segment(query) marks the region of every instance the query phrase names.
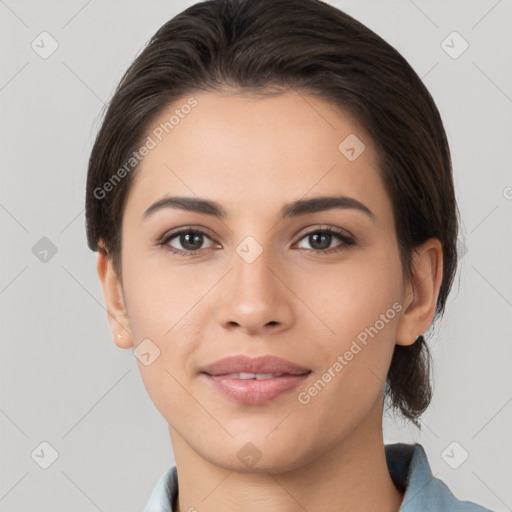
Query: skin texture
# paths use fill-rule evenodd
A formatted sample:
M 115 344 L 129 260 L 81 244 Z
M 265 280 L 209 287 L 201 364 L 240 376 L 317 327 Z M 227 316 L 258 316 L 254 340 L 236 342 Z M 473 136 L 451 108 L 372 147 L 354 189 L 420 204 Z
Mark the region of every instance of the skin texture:
M 385 460 L 382 427 L 383 387 L 395 344 L 410 345 L 427 329 L 433 318 L 442 276 L 442 252 L 439 240 L 430 238 L 415 254 L 413 279 L 406 280 L 401 268 L 391 203 L 379 175 L 375 145 L 368 135 L 351 116 L 320 99 L 291 92 L 265 98 L 228 92 L 195 94 L 198 105 L 142 160 L 127 198 L 122 225 L 122 283 L 113 270 L 107 255 L 98 252 L 98 273 L 103 288 L 114 340 L 119 347 L 133 349 L 148 337 L 161 352 L 151 365 L 138 364 L 145 386 L 156 407 L 167 420 L 179 476 L 179 509 L 206 511 L 398 510 L 403 497 L 390 480 Z M 237 404 L 209 386 L 199 372 L 202 366 L 235 354 L 279 356 L 312 370 L 304 384 L 263 405 Z M 298 395 L 319 379 L 364 329 L 374 325 L 397 302 L 401 308 L 307 405 L 299 402 Z M 360 200 L 375 214 L 373 219 L 357 209 L 333 209 L 280 220 L 282 205 L 300 199 L 339 194 Z M 166 195 L 196 196 L 218 202 L 229 214 L 223 220 L 179 209 L 164 208 L 143 221 L 144 210 Z M 195 256 L 174 254 L 157 242 L 169 230 L 192 225 L 208 232 Z M 339 228 L 356 241 L 350 247 L 334 236 L 326 249 L 318 248 L 308 235 L 327 227 Z M 337 147 L 351 133 L 365 143 L 365 149 L 355 161 L 348 160 Z M 250 264 L 235 251 L 248 235 L 254 238 L 264 251 Z M 250 442 L 262 457 L 250 468 L 236 454 Z M 165 109 L 153 125 L 168 119 L 177 105 L 185 103 L 187 98 Z M 168 242 L 177 250 L 186 251 L 178 236 Z

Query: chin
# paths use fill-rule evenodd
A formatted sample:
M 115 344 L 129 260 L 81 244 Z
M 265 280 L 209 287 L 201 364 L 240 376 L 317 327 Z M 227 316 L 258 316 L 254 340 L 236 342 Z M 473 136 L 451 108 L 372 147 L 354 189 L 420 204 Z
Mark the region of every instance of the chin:
M 267 441 L 260 441 L 256 436 L 252 441 L 246 438 L 242 441 L 233 439 L 226 443 L 216 445 L 222 447 L 220 453 L 217 449 L 215 454 L 210 450 L 198 450 L 199 455 L 213 464 L 224 469 L 241 473 L 266 473 L 279 474 L 295 470 L 307 462 L 307 454 L 303 452 L 298 453 L 296 441 L 283 446 L 283 440 Z M 292 440 L 298 437 L 289 435 L 287 439 Z

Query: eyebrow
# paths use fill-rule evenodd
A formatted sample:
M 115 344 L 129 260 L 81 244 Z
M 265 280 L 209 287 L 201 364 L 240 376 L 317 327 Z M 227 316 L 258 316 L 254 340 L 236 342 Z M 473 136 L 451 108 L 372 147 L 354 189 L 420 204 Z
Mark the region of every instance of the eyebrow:
M 365 205 L 359 201 L 353 198 L 341 195 L 335 196 L 324 196 L 307 199 L 301 199 L 285 205 L 281 210 L 280 215 L 281 219 L 287 218 L 324 211 L 336 208 L 345 209 L 354 209 L 363 212 L 373 220 L 375 216 L 373 212 Z M 166 196 L 153 204 L 145 211 L 143 217 L 144 221 L 158 211 L 168 208 L 181 209 L 215 217 L 224 220 L 227 216 L 227 212 L 217 202 L 193 197 Z

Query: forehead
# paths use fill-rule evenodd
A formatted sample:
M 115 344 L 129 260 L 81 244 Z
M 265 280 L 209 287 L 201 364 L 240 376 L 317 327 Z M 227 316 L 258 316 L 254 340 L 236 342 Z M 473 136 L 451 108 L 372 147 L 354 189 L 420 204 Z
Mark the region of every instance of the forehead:
M 280 209 L 283 203 L 309 195 L 324 195 L 332 192 L 351 196 L 363 202 L 382 203 L 387 201 L 377 166 L 377 156 L 373 142 L 357 120 L 331 103 L 312 96 L 291 92 L 274 96 L 264 97 L 245 94 L 221 93 L 197 93 L 177 101 L 165 108 L 149 126 L 144 139 L 151 148 L 141 160 L 132 183 L 128 201 L 140 209 L 170 193 L 206 197 L 236 208 L 240 207 L 261 214 L 261 206 Z

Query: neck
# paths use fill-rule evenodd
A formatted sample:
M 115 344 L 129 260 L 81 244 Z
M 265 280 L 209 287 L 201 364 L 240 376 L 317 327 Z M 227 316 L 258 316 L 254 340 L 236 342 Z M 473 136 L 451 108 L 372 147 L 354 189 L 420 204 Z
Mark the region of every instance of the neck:
M 357 428 L 336 445 L 330 447 L 316 457 L 290 471 L 282 472 L 271 471 L 244 473 L 215 465 L 195 452 L 173 428 L 169 429 L 176 460 L 179 485 L 178 512 L 193 510 L 204 512 L 216 511 L 231 512 L 242 510 L 248 512 L 258 512 L 262 510 L 269 512 L 300 512 L 318 510 L 329 512 L 347 512 L 355 510 L 378 510 L 382 512 L 398 512 L 404 495 L 393 484 L 387 466 L 382 435 L 382 403 Z

